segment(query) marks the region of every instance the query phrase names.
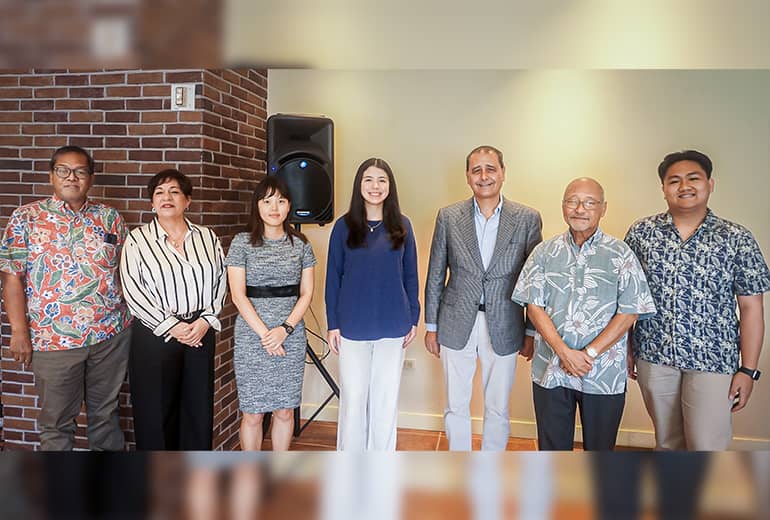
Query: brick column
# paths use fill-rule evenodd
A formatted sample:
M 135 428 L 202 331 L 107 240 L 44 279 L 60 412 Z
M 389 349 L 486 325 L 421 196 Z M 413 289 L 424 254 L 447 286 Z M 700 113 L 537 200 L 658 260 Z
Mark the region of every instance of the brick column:
M 194 202 L 188 216 L 193 222 L 212 227 L 228 248 L 231 237 L 247 223 L 249 201 L 255 185 L 264 172 L 267 72 L 251 69 L 209 71 L 199 70 L 111 70 L 107 71 L 29 70 L 0 71 L 0 228 L 4 228 L 12 211 L 18 206 L 51 195 L 46 165 L 55 148 L 66 144 L 80 145 L 92 152 L 97 164 L 97 175 L 91 196 L 117 208 L 132 227 L 151 220 L 150 204 L 144 187 L 149 177 L 164 168 L 173 167 L 192 177 Z M 38 411 L 33 375 L 8 356 L 9 327 L 3 313 L 1 334 L 2 350 L 1 374 L 4 423 L 2 437 L 6 449 L 37 449 L 38 443 L 35 420 Z M 232 333 L 235 311 L 229 300 L 222 314 L 223 331 L 218 337 L 215 367 L 215 448 L 228 449 L 237 444 L 238 419 L 237 400 L 232 365 Z M 170 111 L 170 83 L 196 83 L 196 110 L 188 112 Z M 133 426 L 127 383 L 121 395 L 121 420 L 128 442 L 133 445 Z M 77 447 L 87 447 L 84 413 L 78 418 Z

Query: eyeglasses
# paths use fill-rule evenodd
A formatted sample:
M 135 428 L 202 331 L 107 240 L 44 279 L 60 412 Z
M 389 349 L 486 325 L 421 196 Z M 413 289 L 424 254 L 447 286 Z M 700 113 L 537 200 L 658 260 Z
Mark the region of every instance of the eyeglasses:
M 58 177 L 62 179 L 68 179 L 73 172 L 78 179 L 82 180 L 88 178 L 91 174 L 89 170 L 82 168 L 72 169 L 66 166 L 58 165 L 53 168 L 53 173 Z
M 563 205 L 569 209 L 577 209 L 578 206 L 582 204 L 583 208 L 588 211 L 592 210 L 600 206 L 604 202 L 593 199 L 580 200 L 578 199 L 568 199 L 562 201 Z

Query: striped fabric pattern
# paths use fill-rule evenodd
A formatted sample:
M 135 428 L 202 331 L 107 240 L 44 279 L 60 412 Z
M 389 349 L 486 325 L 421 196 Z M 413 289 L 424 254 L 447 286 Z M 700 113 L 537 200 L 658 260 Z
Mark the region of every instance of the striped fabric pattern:
M 155 218 L 152 222 L 131 231 L 122 250 L 120 272 L 124 295 L 131 313 L 158 336 L 164 336 L 183 318 L 187 318 L 197 313 L 216 330 L 221 331 L 221 323 L 217 317 L 222 309 L 227 287 L 223 250 L 220 241 L 212 230 L 187 221 L 188 231 L 183 242 L 183 255 L 166 242 L 167 233 Z

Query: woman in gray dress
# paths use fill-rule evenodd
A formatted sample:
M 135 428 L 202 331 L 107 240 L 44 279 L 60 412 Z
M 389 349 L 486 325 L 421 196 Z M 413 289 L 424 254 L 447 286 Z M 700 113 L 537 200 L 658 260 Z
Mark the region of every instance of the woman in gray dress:
M 259 450 L 263 442 L 262 420 L 264 412 L 272 412 L 271 441 L 274 450 L 288 450 L 293 430 L 293 409 L 300 405 L 306 346 L 306 334 L 302 319 L 311 302 L 313 287 L 315 258 L 311 247 L 304 236 L 289 225 L 287 218 L 290 208 L 290 195 L 285 182 L 278 177 L 268 176 L 255 189 L 250 231 L 236 235 L 231 243 L 226 260 L 231 296 L 239 312 L 235 327 L 234 365 L 240 408 L 243 414 L 240 430 L 241 450 Z

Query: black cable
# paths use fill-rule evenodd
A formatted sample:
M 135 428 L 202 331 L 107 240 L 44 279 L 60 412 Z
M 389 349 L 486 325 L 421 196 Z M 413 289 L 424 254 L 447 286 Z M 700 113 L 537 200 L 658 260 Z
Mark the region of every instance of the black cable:
M 322 353 L 319 355 L 316 351 L 316 356 L 322 361 L 326 359 L 332 351 L 328 348 L 328 343 L 325 338 L 324 338 L 317 333 L 310 329 L 306 327 L 306 332 L 313 336 L 322 342 L 324 346 Z M 318 329 L 321 329 L 320 323 L 315 314 L 311 305 L 308 308 L 315 322 Z M 313 364 L 313 362 L 308 360 L 306 355 L 305 364 Z M 308 340 L 308 346 L 310 343 Z

